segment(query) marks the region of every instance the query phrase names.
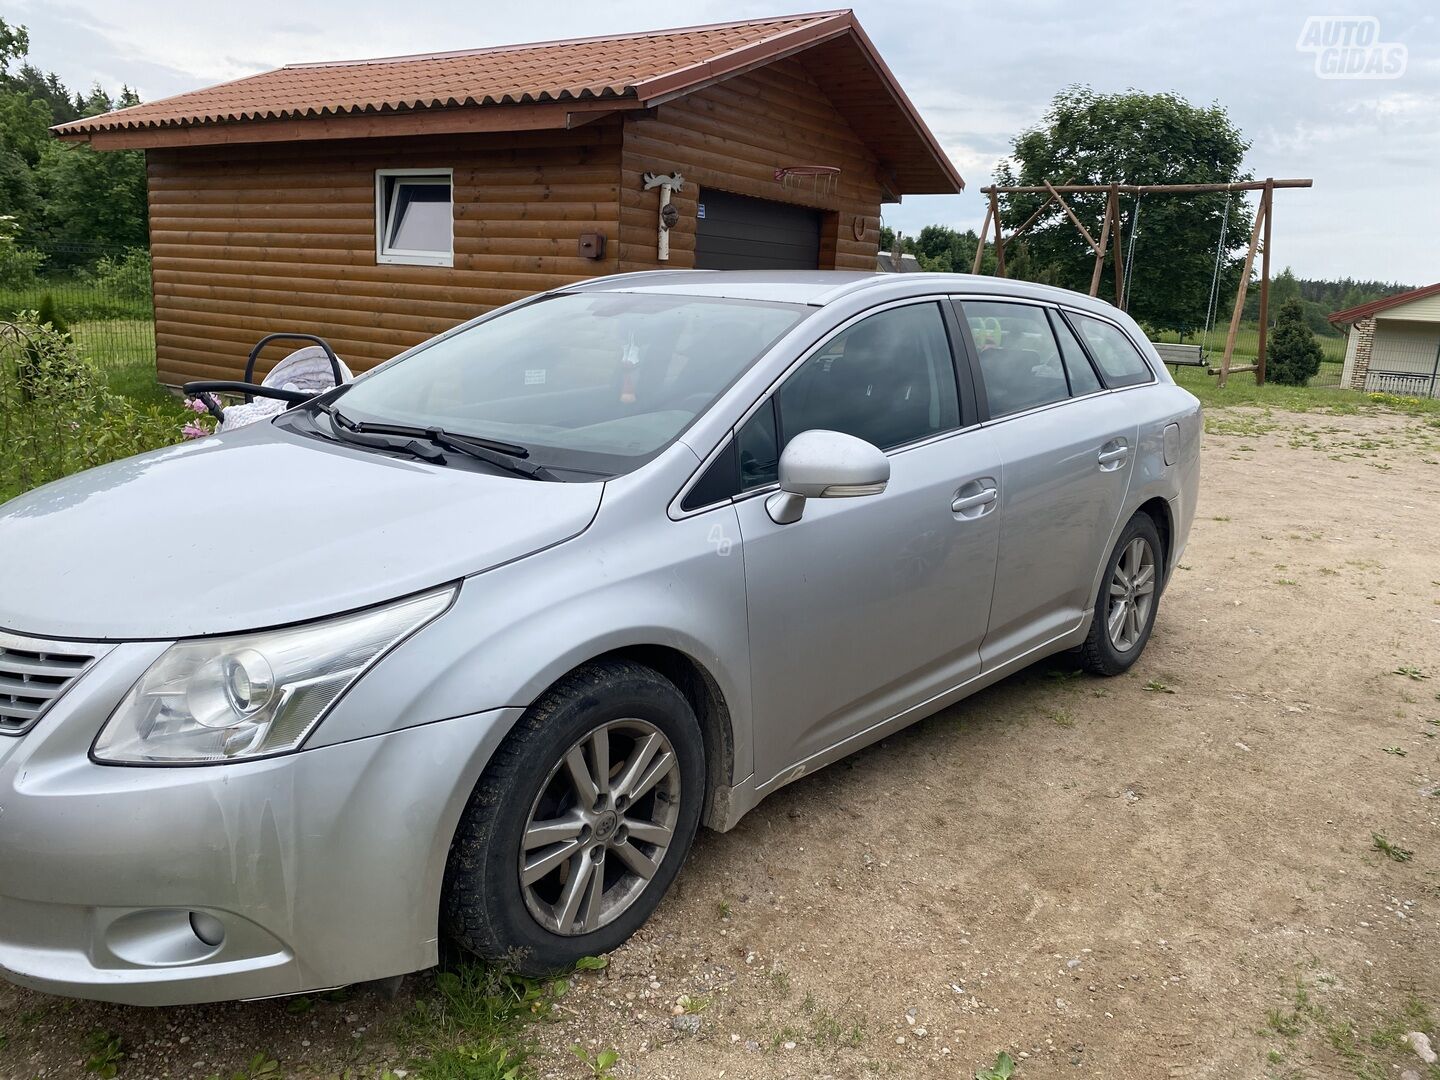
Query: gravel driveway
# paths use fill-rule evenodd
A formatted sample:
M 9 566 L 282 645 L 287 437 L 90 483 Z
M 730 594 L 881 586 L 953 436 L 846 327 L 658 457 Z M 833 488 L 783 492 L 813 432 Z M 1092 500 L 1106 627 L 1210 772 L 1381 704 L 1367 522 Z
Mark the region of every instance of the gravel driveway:
M 580 974 L 535 1035 L 538 1076 L 591 1076 L 569 1048 L 617 1049 L 616 1077 L 968 1077 L 1006 1050 L 1026 1077 L 1399 1076 L 1437 1077 L 1402 1040 L 1409 1030 L 1440 1031 L 1440 431 L 1440 421 L 1387 413 L 1340 416 L 1229 409 L 1210 413 L 1199 516 L 1145 657 L 1129 675 L 1107 681 L 1077 674 L 1067 657 L 1045 663 L 775 795 L 726 836 L 704 835 L 659 915 L 600 972 Z M 67 1002 L 0 988 L 0 1078 L 82 1077 L 96 1031 L 121 1039 L 120 1077 L 227 1077 L 263 1050 L 290 1076 L 371 1076 L 406 1059 L 396 1024 L 428 977 L 415 976 L 392 1002 L 375 996 L 148 1011 Z

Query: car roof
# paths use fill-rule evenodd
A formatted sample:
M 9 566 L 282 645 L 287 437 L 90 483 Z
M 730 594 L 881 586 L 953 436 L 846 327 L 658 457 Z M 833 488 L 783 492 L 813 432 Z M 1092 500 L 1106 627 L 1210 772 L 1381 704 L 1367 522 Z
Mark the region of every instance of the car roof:
M 1113 314 L 1115 309 L 1107 302 L 1065 289 L 1016 280 L 969 274 L 785 270 L 765 271 L 661 270 L 611 275 L 592 279 L 558 290 L 563 292 L 584 291 L 648 293 L 662 295 L 684 295 L 803 304 L 819 307 L 861 293 L 874 293 L 879 300 L 943 293 L 985 294 L 1063 303 Z

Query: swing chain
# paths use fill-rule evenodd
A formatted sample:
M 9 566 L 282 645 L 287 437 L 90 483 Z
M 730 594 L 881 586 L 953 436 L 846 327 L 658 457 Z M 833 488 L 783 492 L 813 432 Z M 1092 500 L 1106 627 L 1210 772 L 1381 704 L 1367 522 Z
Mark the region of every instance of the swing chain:
M 1228 220 L 1231 202 L 1231 197 L 1228 192 L 1225 197 L 1220 234 L 1216 255 L 1208 304 L 1202 349 L 1202 356 L 1209 356 L 1209 340 L 1217 310 L 1220 270 L 1228 233 Z
M 1141 192 L 1136 195 L 1127 247 L 1126 262 L 1123 277 L 1122 293 L 1123 299 L 1123 309 L 1128 311 L 1131 292 L 1134 264 L 1134 257 L 1140 221 L 1141 204 L 1145 193 Z

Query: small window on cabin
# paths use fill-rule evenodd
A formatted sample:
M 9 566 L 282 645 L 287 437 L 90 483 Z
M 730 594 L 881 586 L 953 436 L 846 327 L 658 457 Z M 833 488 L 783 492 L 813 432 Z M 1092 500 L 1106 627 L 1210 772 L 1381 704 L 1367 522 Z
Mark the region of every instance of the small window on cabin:
M 452 176 L 451 171 L 381 170 L 376 173 L 376 196 L 377 262 L 433 266 L 453 266 L 453 219 Z

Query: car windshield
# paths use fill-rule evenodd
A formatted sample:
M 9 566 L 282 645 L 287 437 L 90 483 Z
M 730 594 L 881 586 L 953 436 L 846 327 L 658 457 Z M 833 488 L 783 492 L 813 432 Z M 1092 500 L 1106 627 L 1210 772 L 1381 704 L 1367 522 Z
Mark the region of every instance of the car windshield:
M 347 419 L 364 423 L 425 427 L 522 446 L 538 463 L 584 473 L 613 476 L 634 468 L 667 446 L 776 340 L 803 317 L 807 309 L 799 305 L 679 295 L 599 292 L 554 295 L 440 338 L 356 383 L 335 403 Z

